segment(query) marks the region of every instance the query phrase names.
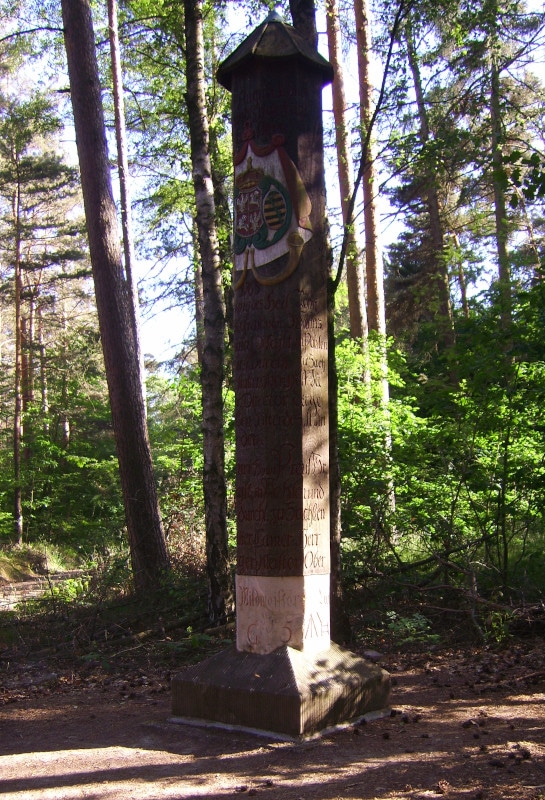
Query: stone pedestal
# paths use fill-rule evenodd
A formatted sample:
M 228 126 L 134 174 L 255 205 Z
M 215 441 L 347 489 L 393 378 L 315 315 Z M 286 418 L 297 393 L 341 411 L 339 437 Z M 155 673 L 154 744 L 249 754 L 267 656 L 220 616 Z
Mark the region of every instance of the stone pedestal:
M 389 676 L 384 670 L 335 645 L 331 645 L 326 651 L 310 655 L 286 646 L 264 655 L 237 651 L 232 648 L 180 673 L 173 682 L 173 711 L 179 720 L 251 730 L 292 738 L 306 737 L 361 718 L 367 714 L 382 710 L 388 705 L 389 689 Z

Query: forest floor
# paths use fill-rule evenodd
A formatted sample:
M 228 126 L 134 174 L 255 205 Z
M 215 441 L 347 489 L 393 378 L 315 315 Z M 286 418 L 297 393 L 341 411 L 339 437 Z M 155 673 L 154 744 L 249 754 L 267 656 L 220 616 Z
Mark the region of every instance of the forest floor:
M 174 636 L 128 643 L 125 638 L 109 653 L 76 655 L 49 648 L 33 650 L 20 633 L 15 641 L 0 643 L 0 794 L 12 800 L 66 800 L 76 798 L 99 800 L 153 800 L 161 798 L 230 798 L 251 796 L 268 800 L 433 800 L 545 800 L 545 650 L 543 637 L 511 638 L 498 647 L 397 646 L 385 640 L 381 664 L 392 676 L 391 710 L 384 718 L 348 727 L 314 740 L 297 742 L 277 741 L 237 731 L 197 728 L 170 722 L 170 674 L 187 660 L 182 647 L 165 659 L 165 643 L 175 644 Z M 232 636 L 226 633 L 222 642 L 209 635 L 202 640 L 220 647 Z M 203 655 L 196 649 L 191 658 L 196 661 Z

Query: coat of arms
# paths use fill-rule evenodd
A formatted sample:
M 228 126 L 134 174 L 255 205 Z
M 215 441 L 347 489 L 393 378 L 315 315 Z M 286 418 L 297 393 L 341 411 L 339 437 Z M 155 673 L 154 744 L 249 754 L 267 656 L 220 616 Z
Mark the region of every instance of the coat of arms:
M 244 273 L 236 283 L 235 288 L 242 284 L 249 266 L 259 283 L 273 284 L 285 279 L 296 268 L 303 245 L 312 235 L 309 219 L 310 202 L 299 173 L 283 148 L 283 137 L 276 136 L 270 146 L 258 147 L 249 136 L 242 150 L 235 159 L 234 224 L 234 239 L 235 269 Z M 261 277 L 258 272 L 259 267 L 272 261 L 289 252 L 288 267 L 276 278 Z

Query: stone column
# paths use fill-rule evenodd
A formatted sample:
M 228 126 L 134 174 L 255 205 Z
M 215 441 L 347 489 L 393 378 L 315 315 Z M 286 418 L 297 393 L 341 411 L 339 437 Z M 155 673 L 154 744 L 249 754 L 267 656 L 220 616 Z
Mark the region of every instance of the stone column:
M 324 84 L 332 80 L 332 67 L 273 12 L 254 34 L 221 65 L 217 78 L 232 92 L 232 122 L 235 168 L 235 224 L 234 371 L 236 405 L 237 649 L 264 654 L 284 645 L 308 652 L 329 648 L 329 463 L 327 364 L 327 243 L 324 230 L 325 204 L 321 92 Z
M 231 91 L 234 159 L 234 363 L 236 448 L 237 600 L 236 647 L 185 671 L 173 679 L 173 710 L 177 716 L 300 736 L 351 720 L 387 705 L 390 683 L 386 672 L 330 642 L 329 573 L 329 423 L 328 418 L 327 257 L 321 92 L 324 85 L 332 80 L 332 67 L 274 12 L 221 64 L 217 79 Z

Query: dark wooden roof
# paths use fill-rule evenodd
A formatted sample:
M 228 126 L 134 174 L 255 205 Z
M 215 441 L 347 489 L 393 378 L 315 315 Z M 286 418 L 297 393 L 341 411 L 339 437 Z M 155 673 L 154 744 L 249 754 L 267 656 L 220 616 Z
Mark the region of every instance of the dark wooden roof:
M 272 62 L 284 59 L 293 59 L 306 64 L 321 74 L 323 86 L 331 82 L 333 78 L 333 69 L 330 63 L 324 58 L 291 26 L 285 23 L 278 13 L 274 11 L 220 64 L 217 73 L 217 78 L 220 84 L 230 91 L 233 72 L 247 65 L 254 59 L 267 60 Z

